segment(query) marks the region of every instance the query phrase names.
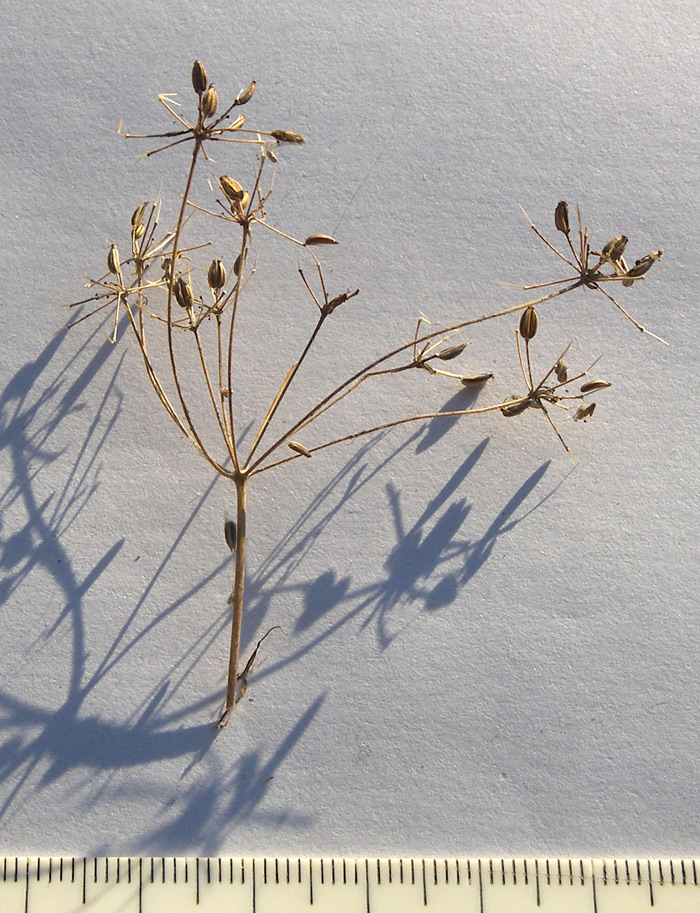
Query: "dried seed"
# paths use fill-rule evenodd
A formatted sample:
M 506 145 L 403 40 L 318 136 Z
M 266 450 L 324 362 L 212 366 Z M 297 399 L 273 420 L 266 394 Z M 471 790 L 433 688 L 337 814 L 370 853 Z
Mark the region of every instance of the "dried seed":
M 312 234 L 307 237 L 303 243 L 307 246 L 330 245 L 338 244 L 338 241 L 329 235 L 321 234 Z
M 146 208 L 148 204 L 148 200 L 139 205 L 134 211 L 131 217 L 131 224 L 133 228 L 135 228 L 143 224 L 143 219 Z
M 218 95 L 214 86 L 212 84 L 204 93 L 201 97 L 201 111 L 204 118 L 212 117 L 216 113 L 218 106 Z
M 222 175 L 219 180 L 220 186 L 226 197 L 232 202 L 240 202 L 244 196 L 245 192 L 242 187 L 238 182 L 226 175 Z
M 633 284 L 634 279 L 641 277 L 661 258 L 664 250 L 658 250 L 637 260 L 634 265 L 628 270 L 627 275 L 622 284 L 627 287 Z
M 194 306 L 194 297 L 192 289 L 188 281 L 185 280 L 184 277 L 179 277 L 174 284 L 174 293 L 177 301 L 180 306 L 189 310 Z
M 278 159 L 273 150 L 269 145 L 264 148 L 264 155 L 267 159 L 273 163 L 277 163 Z
M 194 90 L 200 97 L 206 89 L 208 84 L 208 79 L 206 70 L 203 64 L 199 60 L 195 60 L 192 70 L 192 82 Z
M 596 407 L 596 403 L 594 402 L 585 405 L 579 406 L 574 416 L 574 421 L 586 421 L 593 413 Z
M 255 79 L 253 80 L 246 89 L 242 90 L 241 91 L 236 98 L 235 103 L 237 106 L 243 105 L 250 101 L 255 91 L 256 85 Z
M 301 135 L 293 131 L 285 130 L 273 130 L 270 134 L 278 143 L 301 144 L 305 144 L 305 138 Z
M 107 260 L 107 264 L 109 272 L 114 274 L 118 274 L 120 270 L 120 260 L 118 250 L 116 244 L 112 244 L 109 250 Z
M 529 341 L 533 338 L 537 331 L 538 325 L 538 318 L 536 310 L 534 306 L 530 304 L 523 312 L 521 317 L 519 330 L 522 338 Z
M 297 442 L 293 441 L 289 441 L 288 444 L 289 448 L 295 452 L 308 458 L 311 458 L 312 454 L 301 444 Z
M 591 380 L 581 385 L 580 390 L 581 394 L 586 394 L 612 386 L 611 382 L 601 380 Z
M 247 254 L 247 250 L 245 250 L 237 257 L 233 267 L 234 274 L 238 277 L 241 273 L 244 267 Z
M 437 354 L 437 358 L 443 361 L 448 361 L 454 359 L 462 353 L 467 346 L 467 343 L 463 343 L 458 345 L 452 346 L 443 350 Z
M 555 372 L 557 379 L 559 383 L 565 383 L 568 379 L 568 369 L 564 361 L 561 359 L 555 364 Z
M 482 384 L 493 378 L 493 373 L 489 372 L 484 372 L 484 373 L 469 375 L 463 375 L 460 379 L 463 386 L 474 386 Z
M 235 552 L 237 543 L 237 531 L 236 522 L 230 519 L 226 519 L 224 525 L 225 540 L 231 552 Z
M 244 125 L 245 121 L 245 116 L 241 113 L 229 126 L 225 128 L 228 131 L 235 131 L 240 129 Z
M 602 251 L 602 256 L 607 259 L 613 262 L 620 260 L 628 242 L 627 236 L 622 235 L 615 237 L 605 245 Z
M 209 286 L 214 290 L 219 290 L 225 285 L 226 279 L 226 272 L 221 260 L 219 259 L 213 260 L 208 269 L 207 278 Z
M 501 410 L 502 414 L 507 417 L 513 417 L 518 415 L 525 411 L 531 404 L 531 401 L 528 397 L 524 398 L 519 398 L 515 397 L 509 404 L 502 407 Z
M 570 231 L 568 206 L 565 201 L 560 201 L 556 206 L 554 219 L 556 229 L 568 235 Z

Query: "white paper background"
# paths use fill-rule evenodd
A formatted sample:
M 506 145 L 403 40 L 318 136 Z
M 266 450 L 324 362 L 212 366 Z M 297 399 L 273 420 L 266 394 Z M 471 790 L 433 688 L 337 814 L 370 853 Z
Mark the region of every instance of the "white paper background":
M 21 4 L 2 10 L 3 136 L 1 490 L 0 851 L 5 853 L 684 854 L 698 847 L 698 432 L 698 10 L 684 2 L 494 3 L 144 2 Z M 539 414 L 412 426 L 263 476 L 251 487 L 247 650 L 272 623 L 290 634 L 270 636 L 249 692 L 227 732 L 212 732 L 223 694 L 228 634 L 225 601 L 233 570 L 220 529 L 234 497 L 178 435 L 144 382 L 137 350 L 127 335 L 112 349 L 92 322 L 54 337 L 67 315 L 52 304 L 81 297 L 83 270 L 98 275 L 111 241 L 123 244 L 132 208 L 159 188 L 175 200 L 188 164 L 182 150 L 135 163 L 144 146 L 115 137 L 119 119 L 135 132 L 171 127 L 155 96 L 172 90 L 190 105 L 189 71 L 196 56 L 205 62 L 223 100 L 257 78 L 250 123 L 300 130 L 309 145 L 283 151 L 269 216 L 294 234 L 328 231 L 343 243 L 324 258 L 334 291 L 361 285 L 363 295 L 338 312 L 298 388 L 297 403 L 410 335 L 420 310 L 444 325 L 525 300 L 497 282 L 537 282 L 560 276 L 558 263 L 529 230 L 518 203 L 550 234 L 556 201 L 579 202 L 597 245 L 624 231 L 633 258 L 662 246 L 664 269 L 624 294 L 624 304 L 671 345 L 642 336 L 601 296 L 580 292 L 542 308 L 537 354 L 545 368 L 572 337 L 571 365 L 585 366 L 602 353 L 598 372 L 614 382 L 588 426 L 558 421 L 580 464 L 571 462 Z M 273 242 L 264 248 L 249 299 L 250 343 L 269 342 L 272 354 L 245 396 L 251 416 L 262 410 L 298 350 L 313 314 L 298 285 L 294 252 Z M 415 411 L 464 407 L 465 393 L 425 377 L 378 386 L 327 426 L 336 432 Z M 520 391 L 512 318 L 473 333 L 459 370 L 496 370 L 497 377 L 478 402 Z M 238 151 L 218 151 L 212 175 L 242 167 Z

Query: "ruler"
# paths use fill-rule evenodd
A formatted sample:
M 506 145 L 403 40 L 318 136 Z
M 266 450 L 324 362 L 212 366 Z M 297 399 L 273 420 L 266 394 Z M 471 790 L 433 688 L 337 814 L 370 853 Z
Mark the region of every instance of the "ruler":
M 700 913 L 700 860 L 623 859 L 619 860 L 564 859 L 412 858 L 344 858 L 6 857 L 1 860 L 0 913 L 77 913 L 88 910 L 103 913 L 304 913 L 461 913 L 639 913 L 653 909 L 657 913 Z

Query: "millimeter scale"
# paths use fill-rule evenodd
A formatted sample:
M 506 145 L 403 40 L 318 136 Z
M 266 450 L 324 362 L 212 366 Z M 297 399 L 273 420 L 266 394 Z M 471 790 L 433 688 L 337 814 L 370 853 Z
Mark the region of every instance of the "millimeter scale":
M 0 857 L 0 913 L 195 913 L 420 913 L 645 913 L 700 913 L 700 859 L 634 859 L 354 858 L 61 857 Z

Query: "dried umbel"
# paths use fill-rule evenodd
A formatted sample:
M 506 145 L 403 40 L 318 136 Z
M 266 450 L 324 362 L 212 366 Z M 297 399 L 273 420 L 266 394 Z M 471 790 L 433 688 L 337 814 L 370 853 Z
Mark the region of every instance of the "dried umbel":
M 567 253 L 558 250 L 540 231 L 524 210 L 523 211 L 532 229 L 548 248 L 573 269 L 574 275 L 565 278 L 532 285 L 514 286 L 526 292 L 558 285 L 563 287 L 545 294 L 529 303 L 534 306 L 581 288 L 597 291 L 607 299 L 639 330 L 652 336 L 662 342 L 666 342 L 644 327 L 603 287 L 618 281 L 624 288 L 632 285 L 637 278 L 643 277 L 650 267 L 663 254 L 660 250 L 637 262 L 629 271 L 623 257 L 628 241 L 627 235 L 618 235 L 605 245 L 600 253 L 595 253 L 591 248 L 588 229 L 583 226 L 580 211 L 577 206 L 579 249 L 573 246 L 569 230 L 568 205 L 561 200 L 555 211 L 555 227 L 566 235 Z M 604 272 L 605 266 L 612 267 L 612 272 Z
M 148 136 L 162 144 L 146 152 L 147 157 L 188 143 L 192 155 L 183 177 L 175 222 L 159 236 L 160 202 L 138 204 L 126 226 L 132 253 L 122 264 L 115 244 L 108 250 L 106 275 L 90 283 L 91 296 L 73 305 L 89 304 L 89 310 L 69 327 L 114 306 L 114 329 L 110 342 L 116 342 L 120 312 L 125 314 L 145 367 L 143 376 L 182 435 L 235 491 L 236 516 L 224 521 L 224 542 L 235 559 L 233 586 L 226 602 L 231 608 L 230 644 L 224 709 L 217 725 L 224 726 L 244 692 L 264 634 L 239 673 L 248 532 L 247 493 L 256 476 L 316 456 L 344 443 L 408 423 L 502 414 L 508 418 L 534 413 L 543 415 L 570 454 L 549 412 L 581 402 L 573 418 L 584 422 L 596 408 L 583 398 L 611 386 L 607 380 L 586 379 L 592 367 L 569 378 L 565 361 L 568 345 L 539 381 L 534 380 L 531 354 L 544 314 L 540 304 L 577 289 L 595 289 L 611 300 L 639 329 L 643 329 L 602 287 L 643 279 L 662 251 L 644 256 L 629 270 L 623 260 L 626 236 L 615 237 L 598 255 L 592 251 L 577 208 L 579 249 L 571 243 L 568 205 L 560 200 L 554 212 L 555 229 L 565 236 L 562 254 L 530 223 L 537 234 L 575 273 L 540 298 L 461 320 L 449 328 L 434 328 L 421 314 L 412 337 L 345 378 L 336 378 L 330 390 L 317 390 L 320 382 L 310 375 L 309 351 L 325 355 L 330 336 L 320 333 L 339 307 L 359 296 L 360 288 L 330 289 L 321 258 L 332 257 L 339 241 L 330 234 L 315 231 L 298 237 L 270 223 L 267 210 L 272 188 L 271 167 L 290 145 L 301 145 L 305 140 L 297 131 L 252 129 L 234 109 L 251 101 L 255 90 L 254 80 L 227 105 L 222 105 L 201 61 L 192 66 L 192 84 L 197 100 L 190 99 L 190 114 L 164 94 L 158 98 L 177 126 Z M 251 345 L 246 333 L 254 323 L 243 309 L 268 308 L 270 299 L 247 292 L 258 268 L 258 249 L 265 236 L 292 247 L 299 259 L 300 292 L 307 306 L 291 300 L 288 319 L 296 332 L 285 334 L 283 325 L 275 324 L 273 357 L 260 370 L 270 377 L 308 317 L 308 338 L 289 358 L 265 409 L 257 418 L 249 415 L 247 378 L 241 365 L 250 362 L 250 350 L 262 351 L 263 338 Z M 359 389 L 398 376 L 426 376 L 448 386 L 445 396 L 461 407 L 446 411 L 432 406 L 357 429 L 336 428 L 324 438 L 320 422 L 310 447 L 300 442 L 311 425 Z M 525 388 L 522 393 L 502 400 L 487 385 L 494 372 L 466 363 L 467 343 L 458 332 L 507 315 L 517 316 L 516 353 Z M 212 146 L 223 170 L 242 168 L 239 156 L 228 158 L 234 144 L 238 153 L 254 152 L 254 173 L 244 170 L 249 191 L 228 174 L 222 174 L 209 202 L 198 199 L 200 167 L 210 168 Z M 289 409 L 288 393 L 295 384 L 295 408 L 304 394 L 310 401 L 298 412 Z M 362 322 L 363 314 L 350 307 L 341 320 Z M 204 236 L 191 237 L 204 223 Z M 212 257 L 214 236 L 220 256 Z

